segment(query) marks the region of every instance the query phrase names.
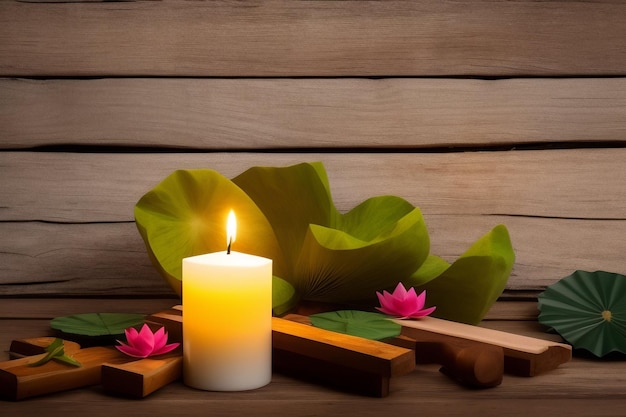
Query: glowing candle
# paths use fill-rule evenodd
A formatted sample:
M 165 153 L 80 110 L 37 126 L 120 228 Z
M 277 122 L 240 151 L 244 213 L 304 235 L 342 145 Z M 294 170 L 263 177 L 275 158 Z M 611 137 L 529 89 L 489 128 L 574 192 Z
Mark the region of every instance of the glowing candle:
M 227 251 L 201 255 L 183 259 L 182 301 L 183 305 L 183 380 L 186 385 L 200 389 L 218 391 L 234 391 L 254 389 L 268 384 L 271 379 L 272 355 L 271 330 L 272 260 L 230 250 L 236 238 L 236 223 L 232 211 L 227 228 Z

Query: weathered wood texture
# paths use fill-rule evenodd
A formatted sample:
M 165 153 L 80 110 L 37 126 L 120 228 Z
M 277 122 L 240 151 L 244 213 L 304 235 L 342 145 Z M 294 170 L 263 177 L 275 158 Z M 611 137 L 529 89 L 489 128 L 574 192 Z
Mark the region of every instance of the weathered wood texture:
M 623 23 L 626 5 L 619 1 L 570 2 L 566 1 L 479 1 L 463 2 L 434 0 L 424 1 L 355 1 L 185 2 L 171 1 L 34 3 L 4 0 L 0 4 L 0 74 L 11 76 L 99 76 L 103 75 L 252 76 L 355 76 L 475 75 L 479 76 L 624 74 L 626 67 L 626 27 Z
M 174 79 L 152 78 L 33 80 L 0 78 L 0 147 L 13 149 L 62 144 L 161 147 L 221 150 L 291 148 L 390 148 L 400 151 L 407 148 L 433 148 L 536 144 L 556 142 L 626 142 L 626 78 L 548 79 L 519 79 L 497 80 L 399 78 L 388 79 Z
M 132 79 L 52 80 L 0 79 L 0 145 L 8 149 L 61 144 L 171 147 L 224 150 L 233 149 L 388 147 L 387 148 L 514 145 L 528 143 L 598 141 L 623 142 L 626 137 L 626 78 L 473 80 L 461 79 Z
M 575 150 L 402 154 L 291 154 L 236 153 L 182 154 L 105 154 L 6 152 L 0 154 L 0 171 L 4 180 L 0 184 L 2 240 L 0 244 L 3 269 L 0 292 L 4 294 L 22 294 L 51 293 L 111 295 L 128 293 L 169 294 L 150 263 L 133 222 L 133 206 L 141 196 L 177 168 L 211 168 L 231 177 L 254 165 L 286 165 L 304 160 L 321 160 L 326 165 L 338 209 L 346 211 L 369 197 L 387 194 L 399 195 L 422 209 L 431 234 L 432 252 L 452 261 L 467 249 L 472 242 L 500 222 L 508 226 L 518 258 L 508 286 L 512 289 L 539 289 L 577 269 L 621 271 L 624 265 L 626 218 L 624 201 L 626 197 L 626 149 L 588 149 Z
M 0 144 L 0 295 L 172 295 L 149 262 L 132 220 L 133 205 L 139 197 L 176 168 L 211 167 L 230 177 L 253 165 L 282 165 L 318 159 L 326 163 L 337 207 L 344 212 L 370 196 L 395 193 L 423 209 L 432 239 L 432 252 L 454 261 L 472 242 L 499 222 L 508 225 L 518 257 L 508 289 L 536 291 L 576 269 L 623 271 L 626 174 L 624 166 L 626 131 L 626 28 L 622 19 L 626 6 L 621 2 L 503 1 L 273 2 L 22 2 L 2 0 L 0 4 Z M 447 153 L 445 148 L 498 150 L 494 152 Z M 517 148 L 570 147 L 575 149 L 506 151 Z M 587 149 L 592 142 L 609 149 Z M 54 152 L 30 152 L 41 147 Z

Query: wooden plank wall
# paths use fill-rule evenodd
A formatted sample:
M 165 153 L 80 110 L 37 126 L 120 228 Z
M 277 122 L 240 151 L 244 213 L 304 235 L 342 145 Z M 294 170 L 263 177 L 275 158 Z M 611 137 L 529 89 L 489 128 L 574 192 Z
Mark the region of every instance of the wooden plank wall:
M 508 225 L 517 255 L 508 294 L 532 294 L 577 269 L 626 272 L 626 3 L 619 1 L 307 1 L 125 2 L 0 0 L 0 296 L 172 296 L 151 265 L 133 221 L 133 205 L 142 195 L 176 168 L 213 168 L 231 177 L 254 165 L 280 165 L 319 160 L 326 164 L 336 204 L 343 211 L 376 194 L 400 195 L 422 209 L 432 237 L 432 252 L 453 261 L 475 240 L 499 222 Z

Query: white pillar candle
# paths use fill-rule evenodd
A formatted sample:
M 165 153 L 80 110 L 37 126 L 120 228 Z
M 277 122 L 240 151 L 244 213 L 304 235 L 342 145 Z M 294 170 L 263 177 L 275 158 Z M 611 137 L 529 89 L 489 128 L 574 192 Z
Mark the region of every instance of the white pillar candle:
M 196 256 L 183 259 L 182 301 L 183 305 L 183 380 L 186 385 L 199 389 L 217 391 L 235 391 L 255 389 L 267 384 L 271 381 L 272 355 L 271 331 L 272 261 L 261 257 L 230 251 L 230 243 L 235 240 L 229 237 L 228 251 Z

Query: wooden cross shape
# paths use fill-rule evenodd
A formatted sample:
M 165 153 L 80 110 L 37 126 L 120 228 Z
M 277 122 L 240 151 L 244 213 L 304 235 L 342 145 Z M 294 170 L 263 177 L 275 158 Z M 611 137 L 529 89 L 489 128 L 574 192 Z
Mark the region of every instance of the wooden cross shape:
M 20 400 L 31 397 L 72 389 L 101 384 L 107 368 L 115 369 L 124 376 L 114 381 L 121 391 L 130 396 L 144 396 L 179 378 L 182 368 L 182 357 L 179 352 L 157 358 L 136 359 L 126 356 L 113 347 L 92 347 L 81 349 L 77 343 L 63 340 L 64 350 L 82 365 L 78 368 L 52 360 L 38 367 L 30 365 L 46 355 L 45 347 L 55 340 L 51 337 L 35 338 L 12 341 L 10 349 L 12 355 L 22 357 L 0 363 L 0 398 L 11 400 Z

